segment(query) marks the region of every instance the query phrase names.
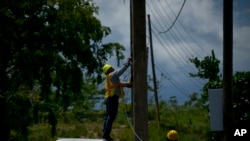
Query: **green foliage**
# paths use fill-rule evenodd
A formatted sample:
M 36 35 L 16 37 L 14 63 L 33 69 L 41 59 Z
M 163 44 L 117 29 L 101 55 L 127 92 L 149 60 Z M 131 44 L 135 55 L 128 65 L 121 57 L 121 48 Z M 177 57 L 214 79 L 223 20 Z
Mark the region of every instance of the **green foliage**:
M 186 107 L 194 104 L 195 103 L 201 106 L 201 105 L 206 109 L 208 109 L 208 89 L 223 88 L 223 80 L 221 80 L 218 74 L 219 70 L 219 60 L 215 58 L 214 52 L 212 50 L 212 56 L 208 56 L 203 59 L 205 60 L 198 60 L 197 57 L 192 59 L 189 59 L 191 63 L 193 63 L 196 67 L 198 69 L 198 73 L 194 74 L 190 73 L 191 77 L 198 77 L 204 79 L 208 79 L 208 81 L 203 87 L 203 93 L 202 93 L 200 98 L 195 94 L 191 95 L 190 100 L 185 103 Z M 250 110 L 244 107 L 249 107 L 250 105 L 250 72 L 236 72 L 233 77 L 233 112 L 232 110 L 234 121 L 233 126 L 237 128 L 238 127 L 244 127 L 250 123 Z M 222 134 L 220 133 L 212 133 L 208 134 L 210 136 L 214 138 L 213 140 L 221 140 Z
M 208 100 L 208 90 L 211 89 L 223 88 L 223 84 L 222 80 L 218 80 L 220 79 L 216 80 L 211 80 L 209 81 L 204 85 L 202 90 L 203 90 L 202 96 L 200 100 L 200 102 L 206 105 L 206 104 Z
M 250 121 L 250 112 L 249 108 L 245 108 L 250 106 L 250 72 L 236 72 L 235 76 L 234 74 L 233 84 L 234 88 L 233 97 L 234 117 L 234 120 L 237 125 L 248 125 Z
M 198 73 L 194 74 L 195 73 L 189 73 L 191 77 L 200 77 L 198 78 L 213 80 L 211 81 L 218 80 L 219 78 L 218 74 L 219 72 L 219 65 L 220 61 L 216 58 L 213 50 L 212 49 L 211 56 L 207 56 L 202 60 L 200 60 L 196 57 L 188 60 L 192 63 L 193 63 L 198 70 Z
M 204 102 L 200 100 L 203 100 L 201 99 L 200 98 L 198 93 L 193 93 L 193 94 L 189 96 L 189 100 L 188 100 L 183 104 L 188 107 L 193 106 L 198 107 L 202 107 L 202 106 Z
M 208 81 L 203 87 L 203 93 L 201 94 L 201 98 L 197 99 L 197 104 L 202 104 L 206 107 L 207 107 L 208 95 L 208 89 L 217 88 L 222 88 L 222 80 L 220 80 L 219 73 L 219 65 L 220 61 L 216 58 L 213 49 L 211 52 L 211 56 L 207 56 L 202 60 L 200 60 L 196 57 L 188 60 L 192 63 L 193 63 L 198 70 L 198 72 L 196 73 L 189 73 L 191 77 L 197 77 L 203 79 L 207 79 Z M 189 98 L 193 98 L 198 96 L 197 95 L 194 95 Z
M 59 114 L 58 111 L 66 111 L 69 106 L 73 106 L 79 109 L 90 103 L 85 100 L 89 91 L 87 87 L 95 89 L 97 88 L 92 86 L 100 83 L 102 79 L 101 75 L 102 73 L 101 69 L 106 60 L 111 56 L 115 55 L 118 62 L 124 58 L 123 51 L 126 49 L 118 43 L 112 43 L 102 44 L 101 40 L 111 33 L 110 28 L 103 26 L 99 20 L 93 15 L 98 13 L 98 7 L 90 0 L 41 0 L 37 1 L 29 0 L 14 0 L 10 1 L 2 1 L 0 7 L 0 17 L 1 21 L 0 38 L 1 43 L 0 54 L 0 77 L 1 81 L 0 88 L 1 124 L 0 129 L 0 139 L 7 140 L 10 136 L 14 136 L 13 140 L 17 137 L 23 136 L 25 141 L 25 137 L 28 134 L 26 130 L 30 123 L 37 123 L 41 121 L 41 117 L 51 125 L 51 135 L 55 137 L 56 133 L 57 118 Z M 15 117 L 19 112 L 22 116 L 22 124 L 18 122 L 19 118 L 11 118 L 11 123 L 8 121 L 10 117 Z M 90 80 L 94 83 L 87 83 L 83 80 Z M 4 110 L 5 106 L 13 111 Z M 29 91 L 26 95 L 18 93 L 23 93 Z M 84 103 L 79 106 L 75 106 L 82 102 Z M 21 86 L 25 88 L 20 90 Z
M 209 140 L 210 135 L 209 126 L 209 120 L 208 116 L 207 111 L 199 107 L 195 106 L 189 106 L 189 107 L 177 105 L 175 107 L 167 105 L 166 101 L 160 101 L 159 107 L 160 105 L 161 121 L 159 128 L 156 119 L 155 112 L 149 112 L 148 115 L 153 118 L 148 121 L 149 133 L 149 141 L 161 141 L 166 139 L 166 135 L 169 130 L 175 129 L 179 132 L 180 140 L 185 141 L 195 140 L 200 141 L 205 141 Z M 103 118 L 94 119 L 90 118 L 85 118 L 81 121 L 77 120 L 74 116 L 74 112 L 67 112 L 67 116 L 60 116 L 56 130 L 58 131 L 55 137 L 50 137 L 49 128 L 46 124 L 37 124 L 29 127 L 29 132 L 31 132 L 29 139 L 34 141 L 38 141 L 42 138 L 45 140 L 51 141 L 61 137 L 72 138 L 101 138 L 102 132 Z M 133 129 L 134 128 L 130 117 L 126 117 L 126 112 L 130 112 L 132 106 L 120 102 L 119 112 L 113 126 L 112 130 L 111 135 L 114 139 L 118 139 L 122 141 L 134 140 L 135 136 Z M 150 104 L 148 109 L 154 109 L 156 106 Z M 69 119 L 65 122 L 64 117 L 66 117 Z M 102 110 L 98 112 L 103 112 Z
M 27 128 L 30 124 L 31 116 L 30 112 L 31 104 L 29 100 L 28 96 L 26 92 L 22 92 L 24 93 L 18 93 L 15 95 L 13 95 L 7 103 L 8 105 L 8 117 L 9 125 L 12 130 L 11 131 L 12 136 L 12 140 L 27 140 L 28 133 L 28 129 Z M 15 106 L 17 105 L 23 105 L 21 106 Z
M 166 132 L 168 132 L 162 129 L 157 126 L 157 122 L 153 121 L 152 121 L 148 124 L 149 132 L 149 140 L 152 141 L 150 140 L 155 141 L 165 141 L 166 139 Z

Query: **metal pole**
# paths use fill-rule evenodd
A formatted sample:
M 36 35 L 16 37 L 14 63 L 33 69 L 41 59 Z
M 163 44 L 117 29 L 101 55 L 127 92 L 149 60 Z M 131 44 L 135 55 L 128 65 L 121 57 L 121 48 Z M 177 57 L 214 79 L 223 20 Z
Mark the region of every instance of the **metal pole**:
M 130 55 L 132 58 L 133 54 L 133 20 L 132 15 L 133 17 L 132 12 L 132 0 L 130 0 Z M 133 91 L 133 86 L 131 89 L 131 102 L 132 100 L 131 104 L 133 110 L 133 96 L 134 92 Z M 131 66 L 131 78 L 130 80 L 133 84 L 133 66 Z M 132 113 L 132 118 L 133 116 L 133 111 Z

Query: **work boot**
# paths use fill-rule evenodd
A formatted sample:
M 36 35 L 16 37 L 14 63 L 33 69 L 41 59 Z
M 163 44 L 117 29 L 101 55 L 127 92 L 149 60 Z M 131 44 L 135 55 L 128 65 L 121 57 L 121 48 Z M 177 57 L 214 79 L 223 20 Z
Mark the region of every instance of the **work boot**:
M 113 139 L 109 136 L 103 136 L 104 141 L 113 141 Z

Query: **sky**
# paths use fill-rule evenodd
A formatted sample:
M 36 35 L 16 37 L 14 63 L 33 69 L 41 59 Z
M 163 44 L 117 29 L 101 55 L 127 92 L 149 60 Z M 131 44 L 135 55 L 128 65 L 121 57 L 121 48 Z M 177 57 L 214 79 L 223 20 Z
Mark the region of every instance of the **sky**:
M 223 71 L 223 0 L 188 0 L 184 3 L 184 0 L 146 0 L 146 15 L 144 16 L 150 15 L 152 30 L 153 49 L 156 68 L 157 79 L 159 82 L 159 87 L 158 91 L 159 99 L 168 101 L 171 96 L 176 96 L 178 103 L 181 104 L 188 100 L 190 95 L 194 92 L 200 94 L 203 86 L 208 81 L 190 77 L 188 73 L 196 73 L 197 70 L 193 64 L 189 62 L 189 58 L 197 57 L 202 60 L 205 56 L 210 56 L 213 49 L 216 57 L 220 60 L 220 70 Z M 107 26 L 111 28 L 111 34 L 103 39 L 102 43 L 114 42 L 118 42 L 127 48 L 125 54 L 127 58 L 130 53 L 130 0 L 93 0 L 99 8 L 99 12 L 96 16 L 101 22 L 103 26 Z M 233 7 L 233 71 L 250 71 L 250 39 L 250 1 L 246 0 L 234 0 Z M 151 59 L 149 56 L 148 63 L 148 75 L 152 75 Z M 146 21 L 147 39 L 147 47 L 149 47 L 149 35 L 147 22 Z M 124 81 L 128 80 L 129 70 L 128 70 L 124 77 Z M 114 63 L 114 59 L 111 58 L 107 63 Z M 153 92 L 148 92 L 149 97 L 153 97 Z M 181 13 L 174 24 L 174 22 L 179 12 Z M 164 31 L 168 31 L 165 33 L 160 33 Z M 153 86 L 150 81 L 149 85 Z M 182 9 L 183 2 L 184 5 Z M 114 66 L 115 68 L 119 66 Z

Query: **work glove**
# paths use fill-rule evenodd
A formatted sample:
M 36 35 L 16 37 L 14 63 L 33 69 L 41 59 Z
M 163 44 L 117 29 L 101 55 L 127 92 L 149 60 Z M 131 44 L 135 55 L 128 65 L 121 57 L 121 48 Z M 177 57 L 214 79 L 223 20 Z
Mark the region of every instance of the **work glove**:
M 132 64 L 132 58 L 130 56 L 127 61 L 128 64 Z
M 126 82 L 126 87 L 131 88 L 132 88 L 132 82 L 130 80 L 127 84 Z

